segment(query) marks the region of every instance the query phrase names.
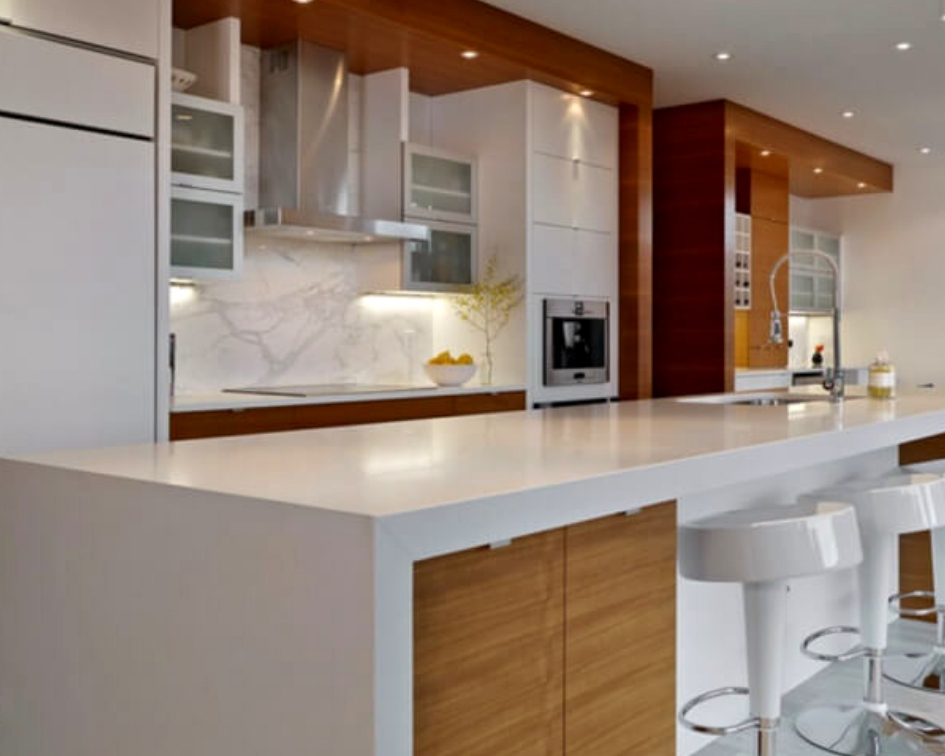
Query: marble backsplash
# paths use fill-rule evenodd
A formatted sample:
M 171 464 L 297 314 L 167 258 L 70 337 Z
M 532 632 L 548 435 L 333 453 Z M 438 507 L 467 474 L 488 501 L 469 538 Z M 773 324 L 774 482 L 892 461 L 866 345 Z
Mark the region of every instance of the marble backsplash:
M 357 259 L 350 246 L 268 239 L 264 242 L 247 238 L 243 280 L 171 287 L 171 330 L 177 336 L 177 394 L 200 393 L 238 386 L 352 382 L 398 384 L 422 381 L 421 362 L 433 352 L 433 320 L 437 303 L 430 298 L 363 296 L 359 295 Z

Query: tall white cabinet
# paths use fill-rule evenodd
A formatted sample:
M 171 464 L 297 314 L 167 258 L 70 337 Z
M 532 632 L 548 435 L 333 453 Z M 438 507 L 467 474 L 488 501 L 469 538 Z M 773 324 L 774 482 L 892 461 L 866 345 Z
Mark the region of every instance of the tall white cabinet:
M 154 66 L 0 28 L 0 101 L 9 115 L 0 116 L 0 394 L 0 455 L 54 449 L 152 441 L 155 434 L 155 202 Z M 67 3 L 40 2 L 38 8 L 66 7 Z M 109 102 L 99 109 L 87 105 L 103 98 Z
M 530 213 L 528 246 L 529 366 L 529 401 L 540 403 L 610 397 L 616 394 L 618 266 L 618 182 L 619 120 L 616 108 L 536 83 L 529 83 L 529 164 L 528 188 Z M 557 387 L 543 386 L 543 303 L 546 298 L 607 301 L 610 312 L 610 378 L 606 384 Z

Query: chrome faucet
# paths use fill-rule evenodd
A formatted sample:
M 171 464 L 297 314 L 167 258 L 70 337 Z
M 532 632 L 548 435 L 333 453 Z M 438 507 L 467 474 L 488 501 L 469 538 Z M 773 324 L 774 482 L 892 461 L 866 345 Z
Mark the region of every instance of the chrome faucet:
M 805 250 L 804 254 L 814 255 L 826 260 L 830 265 L 833 273 L 834 287 L 834 306 L 832 311 L 833 331 L 833 367 L 826 370 L 823 385 L 824 389 L 830 392 L 831 402 L 843 402 L 845 394 L 845 377 L 841 364 L 840 331 L 840 311 L 839 307 L 840 291 L 839 269 L 836 260 L 830 255 L 818 250 Z M 775 278 L 781 267 L 790 260 L 791 252 L 780 257 L 773 267 L 769 277 L 769 283 L 773 308 L 771 314 L 769 341 L 773 344 L 783 344 L 782 315 L 779 311 L 775 286 Z

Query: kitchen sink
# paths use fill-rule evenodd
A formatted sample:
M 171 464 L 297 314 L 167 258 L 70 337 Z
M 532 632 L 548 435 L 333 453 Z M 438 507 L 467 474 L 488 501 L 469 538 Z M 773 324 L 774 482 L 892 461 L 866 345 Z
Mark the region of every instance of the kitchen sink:
M 830 396 L 826 394 L 821 395 L 817 394 L 770 392 L 772 393 L 757 393 L 751 394 L 741 393 L 686 397 L 675 400 L 681 403 L 708 404 L 769 407 L 774 406 L 787 406 L 811 403 L 830 403 Z M 844 401 L 849 401 L 864 398 L 861 396 L 847 396 Z

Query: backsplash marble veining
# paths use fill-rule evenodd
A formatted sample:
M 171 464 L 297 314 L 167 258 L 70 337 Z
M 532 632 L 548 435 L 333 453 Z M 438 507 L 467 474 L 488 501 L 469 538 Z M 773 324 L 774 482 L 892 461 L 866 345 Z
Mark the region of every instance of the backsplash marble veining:
M 429 298 L 360 296 L 355 253 L 347 245 L 316 245 L 306 242 L 247 239 L 243 278 L 239 281 L 206 283 L 193 287 L 174 287 L 171 299 L 171 329 L 177 336 L 177 394 L 197 393 L 247 385 L 350 382 L 381 383 L 410 383 L 423 380 L 419 365 L 431 352 L 435 302 Z

